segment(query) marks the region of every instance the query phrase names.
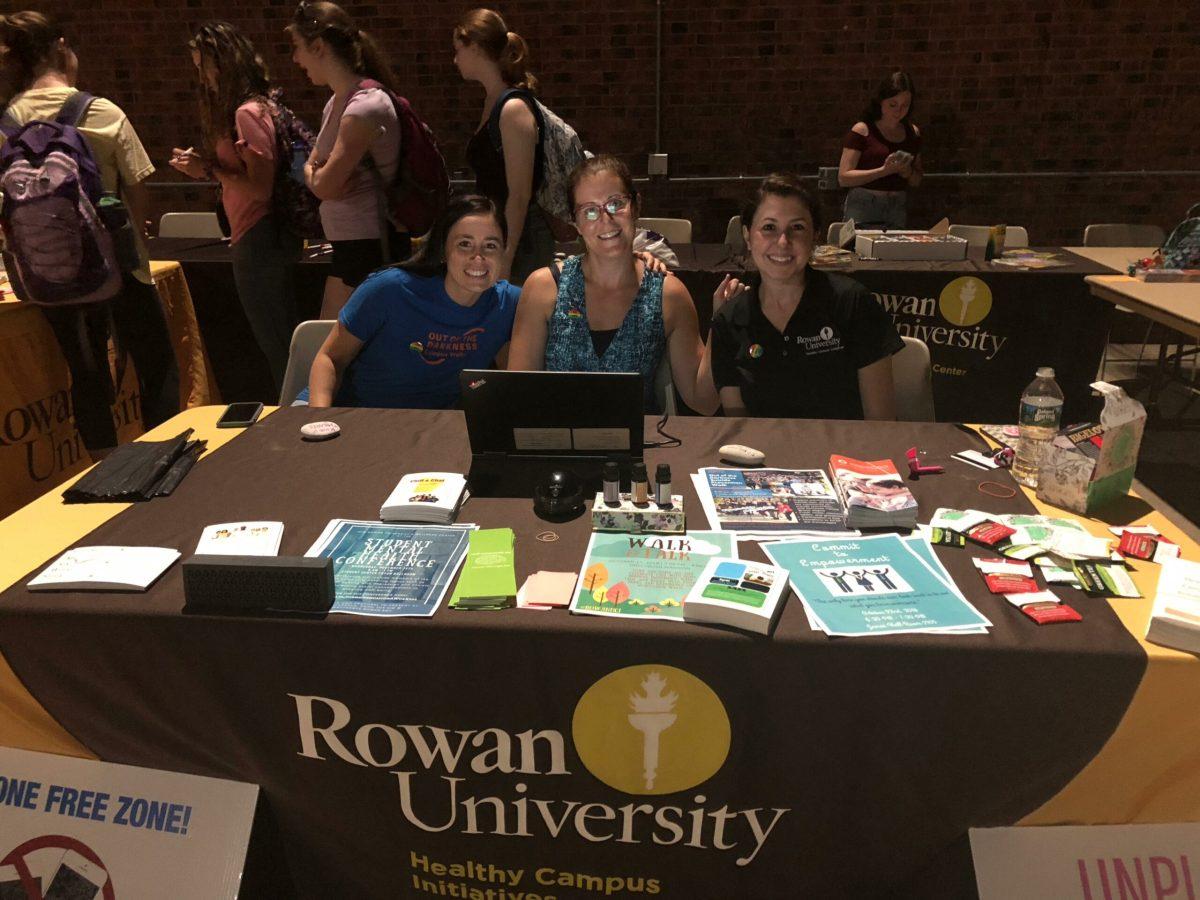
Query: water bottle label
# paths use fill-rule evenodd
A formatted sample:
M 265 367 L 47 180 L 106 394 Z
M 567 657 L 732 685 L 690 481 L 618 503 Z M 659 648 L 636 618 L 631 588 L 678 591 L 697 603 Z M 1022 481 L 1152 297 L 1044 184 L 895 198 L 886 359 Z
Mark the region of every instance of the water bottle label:
M 1023 402 L 1020 405 L 1019 425 L 1026 426 L 1051 428 L 1058 429 L 1062 408 L 1061 403 L 1050 406 L 1044 406 Z

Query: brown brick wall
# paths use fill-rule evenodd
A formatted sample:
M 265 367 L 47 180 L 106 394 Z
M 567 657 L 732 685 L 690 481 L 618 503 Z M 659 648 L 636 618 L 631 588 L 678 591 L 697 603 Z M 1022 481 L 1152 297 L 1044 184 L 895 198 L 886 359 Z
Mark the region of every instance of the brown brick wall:
M 1150 6 L 1129 0 L 1060 0 L 1056 3 L 997 3 L 912 0 L 908 2 L 663 0 L 663 145 L 674 176 L 730 176 L 786 167 L 813 174 L 818 165 L 836 165 L 841 140 L 874 83 L 894 64 L 910 70 L 919 89 L 914 116 L 926 135 L 924 165 L 929 172 L 1068 172 L 1200 170 L 1195 131 L 1196 72 L 1200 71 L 1200 21 L 1188 4 Z M 198 139 L 192 103 L 193 70 L 185 46 L 190 26 L 204 16 L 223 16 L 243 28 L 259 46 L 293 106 L 310 122 L 316 122 L 324 98 L 293 65 L 283 28 L 295 7 L 293 0 L 56 0 L 39 5 L 66 20 L 82 61 L 81 84 L 124 105 L 159 166 L 158 181 L 179 177 L 164 164 L 171 145 Z M 589 149 L 619 152 L 639 174 L 654 143 L 654 0 L 520 0 L 501 7 L 511 26 L 529 39 L 545 102 L 577 126 Z M 1200 194 L 1200 176 L 1112 178 L 929 179 L 912 200 L 917 225 L 948 214 L 954 221 L 1026 224 L 1035 243 L 1071 242 L 1089 221 L 1152 221 L 1169 227 Z M 436 131 L 453 169 L 463 166 L 463 147 L 479 118 L 482 91 L 461 81 L 451 62 L 450 30 L 462 5 L 415 0 L 407 3 L 351 3 L 348 7 L 388 48 L 407 95 Z M 656 184 L 648 191 L 647 214 L 690 214 L 701 240 L 719 240 L 745 184 Z M 187 203 L 182 192 L 159 192 L 160 205 L 178 208 Z M 828 212 L 837 212 L 838 195 L 828 194 Z

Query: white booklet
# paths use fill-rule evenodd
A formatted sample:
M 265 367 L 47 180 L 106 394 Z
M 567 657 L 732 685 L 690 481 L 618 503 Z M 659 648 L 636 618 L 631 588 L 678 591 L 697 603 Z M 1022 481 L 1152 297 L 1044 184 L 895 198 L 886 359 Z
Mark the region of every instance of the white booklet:
M 172 548 L 111 546 L 91 546 L 71 549 L 61 555 L 26 586 L 31 590 L 81 590 L 144 591 L 181 556 L 180 552 Z
M 382 521 L 406 521 L 445 524 L 453 521 L 461 504 L 465 498 L 466 478 L 458 473 L 436 472 L 407 473 L 399 482 L 382 505 L 379 516 Z
M 742 560 L 717 557 L 710 560 L 686 598 L 683 607 L 684 621 L 723 624 L 762 634 L 768 634 L 777 612 L 782 606 L 783 594 L 788 584 L 788 571 L 775 566 Z
M 1162 564 L 1146 637 L 1148 641 L 1176 649 L 1200 654 L 1200 563 L 1178 559 L 1167 559 Z
M 284 528 L 283 523 L 264 521 L 216 524 L 205 527 L 194 553 L 198 555 L 274 556 L 278 554 Z

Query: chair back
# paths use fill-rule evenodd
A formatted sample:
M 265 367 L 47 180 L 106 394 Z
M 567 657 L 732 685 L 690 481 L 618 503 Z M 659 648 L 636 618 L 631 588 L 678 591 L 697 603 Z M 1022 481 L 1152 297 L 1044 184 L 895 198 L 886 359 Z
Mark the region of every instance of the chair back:
M 830 223 L 827 229 L 826 240 L 827 245 L 840 246 L 842 229 L 845 223 L 843 220 Z
M 677 403 L 669 357 L 668 349 L 664 347 L 664 352 L 659 366 L 656 371 L 654 381 L 654 396 L 663 402 L 662 410 L 665 414 L 673 416 L 677 414 Z
M 335 320 L 312 320 L 301 322 L 295 329 L 291 340 L 288 362 L 284 376 L 279 401 L 279 406 L 290 406 L 308 382 L 310 370 L 316 354 L 334 327 Z
M 637 223 L 637 228 L 653 231 L 663 236 L 671 244 L 692 243 L 692 224 L 690 220 L 684 219 L 660 218 L 638 218 Z
M 990 234 L 990 226 L 950 225 L 948 233 L 952 236 L 963 238 L 967 240 L 969 248 L 986 248 Z
M 220 239 L 224 237 L 216 212 L 169 212 L 163 214 L 160 220 L 158 236 L 169 238 L 207 238 Z
M 891 358 L 897 421 L 936 421 L 932 385 L 932 375 L 930 354 L 927 345 L 920 339 L 903 336 L 904 348 Z
M 1151 247 L 1160 248 L 1165 241 L 1166 235 L 1162 228 L 1153 225 L 1112 223 L 1088 225 L 1084 230 L 1083 245 L 1091 247 Z
M 744 251 L 746 248 L 742 227 L 741 215 L 735 215 L 730 218 L 727 227 L 724 242 L 732 250 L 736 252 Z
M 1004 245 L 1004 249 L 1013 248 L 1024 248 L 1029 246 L 1029 241 L 1027 229 L 1022 226 L 1006 226 L 1006 231 Z

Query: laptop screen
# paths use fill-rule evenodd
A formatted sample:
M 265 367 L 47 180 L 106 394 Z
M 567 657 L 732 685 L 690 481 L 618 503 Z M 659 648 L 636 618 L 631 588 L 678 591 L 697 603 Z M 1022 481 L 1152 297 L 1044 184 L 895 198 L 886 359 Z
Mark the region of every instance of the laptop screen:
M 461 394 L 472 453 L 566 457 L 619 455 L 642 456 L 644 423 L 642 375 L 635 373 L 463 370 L 460 375 Z

